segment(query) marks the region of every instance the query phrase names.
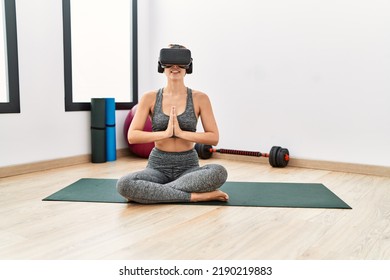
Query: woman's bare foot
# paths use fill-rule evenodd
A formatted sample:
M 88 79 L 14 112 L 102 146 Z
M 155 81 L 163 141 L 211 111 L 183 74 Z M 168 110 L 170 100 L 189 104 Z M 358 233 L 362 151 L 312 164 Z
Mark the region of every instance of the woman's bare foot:
M 219 190 L 215 190 L 215 191 L 200 193 L 191 193 L 191 197 L 190 200 L 191 202 L 210 201 L 216 200 L 221 201 L 227 201 L 229 198 L 228 194 Z

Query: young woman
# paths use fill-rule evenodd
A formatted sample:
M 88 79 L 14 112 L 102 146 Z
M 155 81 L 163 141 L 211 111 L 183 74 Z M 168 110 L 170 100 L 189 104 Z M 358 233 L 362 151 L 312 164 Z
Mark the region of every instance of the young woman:
M 161 69 L 167 77 L 167 83 L 165 87 L 159 90 L 145 93 L 137 106 L 137 110 L 128 131 L 128 142 L 133 143 L 142 143 L 155 142 L 155 147 L 150 154 L 146 169 L 126 175 L 118 180 L 117 187 L 118 192 L 130 201 L 146 203 L 193 202 L 214 200 L 227 201 L 229 195 L 217 189 L 227 180 L 227 171 L 222 165 L 210 164 L 200 167 L 197 153 L 194 148 L 194 143 L 217 145 L 219 138 L 219 132 L 210 101 L 206 94 L 186 87 L 184 83 L 184 79 L 189 67 L 193 65 L 191 58 L 191 64 L 182 65 L 160 64 Z M 144 123 L 150 115 L 152 122 L 152 132 L 143 131 Z M 204 132 L 196 132 L 197 122 L 200 117 Z M 170 49 L 186 49 L 180 45 L 169 45 Z

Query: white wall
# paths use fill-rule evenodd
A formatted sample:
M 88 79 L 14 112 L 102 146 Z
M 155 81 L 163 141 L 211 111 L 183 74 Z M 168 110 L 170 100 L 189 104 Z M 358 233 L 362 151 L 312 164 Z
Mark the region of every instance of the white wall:
M 81 112 L 65 112 L 64 97 L 63 48 L 62 13 L 62 0 L 16 0 L 20 81 L 20 92 L 21 114 L 0 114 L 0 167 L 17 164 L 27 163 L 86 154 L 90 154 L 90 113 L 85 111 Z M 117 148 L 123 148 L 127 146 L 122 133 L 122 126 L 128 111 L 116 111 L 117 133 Z
M 332 1 L 281 1 L 246 0 L 238 1 L 216 0 L 139 0 L 139 93 L 163 86 L 165 81 L 163 76 L 157 72 L 157 60 L 159 49 L 172 42 L 184 44 L 191 49 L 194 59 L 194 73 L 187 76 L 187 85 L 209 93 L 219 123 L 221 138 L 219 147 L 267 151 L 275 144 L 289 148 L 293 157 L 390 166 L 390 109 L 390 35 L 390 2 L 377 0 L 351 1 L 344 0 Z M 62 13 L 61 0 L 17 0 L 17 10 L 21 103 L 21 114 L 0 114 L 0 166 L 33 162 L 90 153 L 89 112 L 64 112 L 62 28 Z M 117 111 L 117 148 L 127 147 L 120 129 L 127 111 Z
M 288 1 L 244 0 L 240 1 L 210 0 L 150 0 L 151 59 L 150 65 L 154 65 L 159 49 L 170 43 L 182 43 L 192 50 L 194 61 L 194 73 L 187 77 L 187 85 L 209 93 L 219 123 L 221 138 L 219 147 L 263 151 L 268 151 L 274 144 L 290 148 L 291 157 L 390 166 L 390 2 L 377 0 L 340 0 L 322 1 L 304 0 Z M 164 80 L 162 76 L 154 78 L 153 87 L 164 85 Z

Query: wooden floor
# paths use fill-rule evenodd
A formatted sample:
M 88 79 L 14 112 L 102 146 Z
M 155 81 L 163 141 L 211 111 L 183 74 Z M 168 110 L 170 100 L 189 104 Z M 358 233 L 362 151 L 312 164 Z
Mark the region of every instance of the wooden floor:
M 390 178 L 289 167 L 282 169 L 274 169 L 265 164 L 218 159 L 203 160 L 201 164 L 214 162 L 222 164 L 228 169 L 230 181 L 307 182 L 322 183 L 352 207 L 352 210 L 245 207 L 228 207 L 184 205 L 150 205 L 68 202 L 43 202 L 42 199 L 81 178 L 118 178 L 125 173 L 141 169 L 145 166 L 147 160 L 125 157 L 113 162 L 101 164 L 84 164 L 0 179 L 0 259 L 182 259 L 221 260 L 232 259 L 343 259 L 390 259 Z

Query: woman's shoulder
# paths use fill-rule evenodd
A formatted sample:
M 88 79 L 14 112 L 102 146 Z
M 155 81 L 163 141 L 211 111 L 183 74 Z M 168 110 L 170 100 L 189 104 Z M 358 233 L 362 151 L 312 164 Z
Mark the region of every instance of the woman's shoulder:
M 203 92 L 198 90 L 192 89 L 192 94 L 194 99 L 200 102 L 208 102 L 209 100 L 209 98 L 207 94 Z
M 157 90 L 152 90 L 147 92 L 146 92 L 142 94 L 141 100 L 145 101 L 146 102 L 154 101 L 156 97 L 157 92 L 159 91 Z
M 143 93 L 139 102 L 141 106 L 147 106 L 149 108 L 153 107 L 156 99 L 156 95 L 158 91 L 159 90 L 153 90 Z
M 148 91 L 144 93 L 143 93 L 142 97 L 147 98 L 155 97 L 158 91 L 159 90 L 151 90 L 149 91 Z

